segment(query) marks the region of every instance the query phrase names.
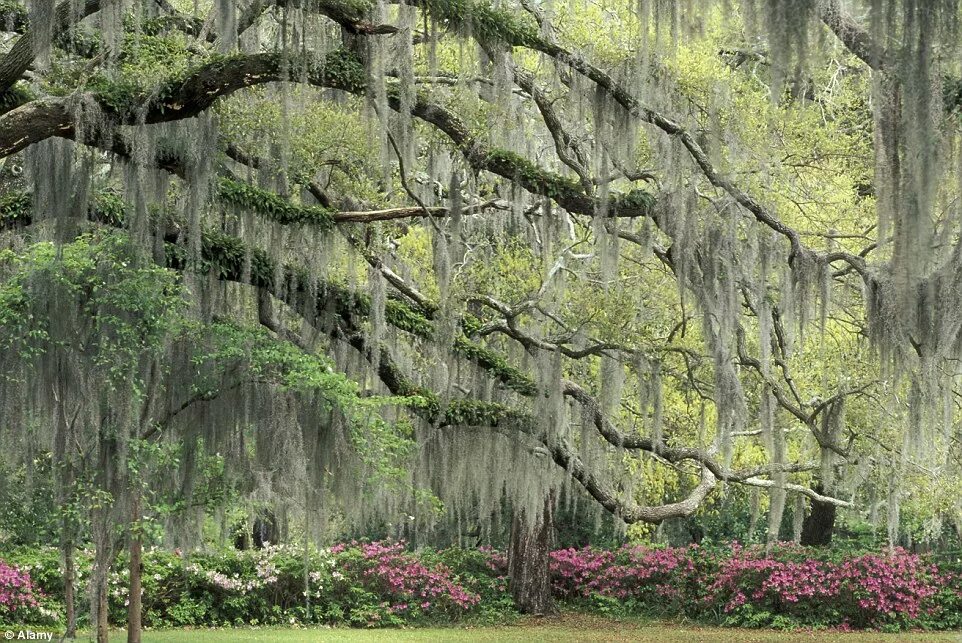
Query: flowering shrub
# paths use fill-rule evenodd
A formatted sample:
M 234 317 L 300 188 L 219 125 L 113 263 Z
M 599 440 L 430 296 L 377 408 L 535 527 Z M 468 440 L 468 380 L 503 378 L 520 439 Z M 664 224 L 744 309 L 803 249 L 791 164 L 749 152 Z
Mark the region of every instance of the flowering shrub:
M 962 581 L 959 576 L 924 561 L 921 557 L 899 550 L 884 554 L 862 554 L 835 561 L 817 558 L 819 551 L 784 544 L 767 556 L 760 547 L 743 547 L 736 543 L 726 550 L 707 550 L 695 545 L 682 548 L 650 549 L 626 546 L 618 550 L 568 549 L 551 552 L 551 568 L 556 595 L 607 610 L 656 612 L 687 616 L 741 626 L 873 628 L 891 630 L 914 628 L 958 628 L 962 603 Z
M 648 549 L 636 546 L 627 546 L 617 550 L 566 549 L 551 552 L 551 567 L 554 591 L 561 597 L 591 598 L 596 596 L 649 604 L 663 610 L 677 609 L 679 601 L 684 601 L 686 580 L 695 574 L 695 566 L 687 548 Z
M 754 627 L 817 627 L 897 629 L 962 629 L 962 574 L 904 551 L 852 555 L 782 544 L 767 555 L 760 547 L 743 547 L 736 543 L 724 549 L 693 546 L 678 548 L 561 549 L 550 553 L 550 564 L 554 594 L 568 608 L 612 614 L 636 614 L 694 618 L 705 622 Z M 143 554 L 143 622 L 150 627 L 255 625 L 304 623 L 364 626 L 399 626 L 463 620 L 497 622 L 515 613 L 505 577 L 507 562 L 503 553 L 489 548 L 409 551 L 401 542 L 351 542 L 320 550 L 277 545 L 260 550 L 211 553 L 149 550 Z M 30 624 L 63 617 L 63 574 L 56 549 L 13 552 L 17 567 L 0 561 L 0 620 Z M 110 577 L 110 620 L 121 625 L 126 617 L 128 573 L 120 559 Z M 79 601 L 90 569 L 91 552 L 77 553 Z
M 721 564 L 709 588 L 709 599 L 722 606 L 732 623 L 750 624 L 759 619 L 766 625 L 764 616 L 790 618 L 792 623 L 861 628 L 867 627 L 894 630 L 925 625 L 938 626 L 941 617 L 953 618 L 946 610 L 955 608 L 943 601 L 954 593 L 957 597 L 962 588 L 954 574 L 941 572 L 937 566 L 925 562 L 922 558 L 899 549 L 888 554 L 863 554 L 839 561 L 811 560 L 780 560 L 774 557 L 761 557 L 756 550 L 739 548 L 736 544 L 731 556 Z
M 324 549 L 310 549 L 306 558 L 302 547 L 274 546 L 259 550 L 210 553 L 150 549 L 144 552 L 142 580 L 143 622 L 148 627 L 260 625 L 306 623 L 361 626 L 402 625 L 470 618 L 492 620 L 492 605 L 502 612 L 511 607 L 498 597 L 506 596 L 504 580 L 497 579 L 486 566 L 484 554 L 458 550 L 406 552 L 403 543 L 351 543 Z M 13 552 L 18 559 L 29 560 L 34 569 L 45 569 L 46 609 L 51 614 L 63 616 L 63 573 L 56 549 Z M 129 572 L 123 559 L 118 560 L 108 578 L 110 621 L 121 624 L 125 621 L 128 602 Z M 77 556 L 79 576 L 77 600 L 85 601 L 84 583 L 89 579 L 92 556 L 80 550 Z M 39 622 L 37 615 L 11 611 L 10 621 L 23 623 Z M 22 574 L 31 589 L 27 574 L 11 567 L 12 574 Z M 4 616 L 4 595 L 0 592 L 0 616 Z M 78 614 L 86 617 L 82 603 Z M 32 597 L 28 605 L 37 607 Z
M 479 595 L 469 591 L 458 583 L 452 569 L 440 562 L 429 564 L 418 554 L 405 551 L 403 543 L 385 543 L 381 542 L 363 543 L 352 542 L 348 545 L 338 545 L 331 549 L 342 565 L 337 584 L 347 592 L 362 592 L 378 597 L 377 609 L 363 614 L 363 620 L 399 624 L 409 619 L 428 615 L 444 617 L 448 620 L 458 618 L 480 602 Z
M 28 619 L 37 615 L 37 610 L 40 606 L 35 588 L 28 571 L 0 560 L 0 623 L 11 622 Z

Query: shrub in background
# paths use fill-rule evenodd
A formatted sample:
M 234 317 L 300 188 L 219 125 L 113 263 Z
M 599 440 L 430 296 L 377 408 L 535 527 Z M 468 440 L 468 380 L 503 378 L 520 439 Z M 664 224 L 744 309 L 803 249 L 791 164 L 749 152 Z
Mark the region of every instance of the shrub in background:
M 41 609 L 40 599 L 43 597 L 35 587 L 28 571 L 0 560 L 0 624 L 10 624 L 26 622 L 43 622 L 49 620 L 50 615 Z

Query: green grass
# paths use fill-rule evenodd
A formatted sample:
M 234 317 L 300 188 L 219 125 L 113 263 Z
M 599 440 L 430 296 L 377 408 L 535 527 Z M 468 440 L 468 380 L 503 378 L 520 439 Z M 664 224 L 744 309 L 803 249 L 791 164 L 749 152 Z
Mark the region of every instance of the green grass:
M 539 640 L 552 643 L 610 641 L 648 641 L 660 643 L 687 643 L 695 641 L 731 641 L 741 643 L 758 643 L 794 641 L 893 642 L 949 642 L 962 643 L 962 633 L 906 633 L 902 634 L 815 632 L 788 632 L 700 627 L 696 625 L 604 619 L 596 617 L 567 615 L 560 617 L 524 620 L 515 625 L 454 628 L 383 629 L 379 630 L 311 628 L 305 629 L 270 628 L 258 629 L 226 629 L 170 630 L 145 632 L 143 643 L 303 643 L 319 641 L 341 643 L 394 641 L 511 642 L 531 643 Z M 117 640 L 124 640 L 122 633 L 118 633 Z

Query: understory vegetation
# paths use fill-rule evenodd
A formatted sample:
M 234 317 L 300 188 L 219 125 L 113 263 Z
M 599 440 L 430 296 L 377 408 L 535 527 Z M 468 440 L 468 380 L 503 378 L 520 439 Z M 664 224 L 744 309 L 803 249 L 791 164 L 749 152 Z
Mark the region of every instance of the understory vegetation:
M 950 630 L 962 628 L 962 560 L 939 562 L 901 550 L 867 553 L 844 550 L 831 552 L 784 543 L 766 553 L 761 546 L 741 546 L 737 542 L 727 546 L 646 547 L 626 545 L 617 549 L 569 548 L 550 552 L 552 592 L 563 609 L 612 617 L 685 618 L 706 624 L 756 628 L 799 629 Z M 144 554 L 144 625 L 149 628 L 305 625 L 389 627 L 512 622 L 518 613 L 507 589 L 507 561 L 504 553 L 490 548 L 411 551 L 402 543 L 353 541 L 325 549 L 272 546 L 257 551 L 208 553 L 149 549 Z M 63 571 L 56 548 L 11 551 L 0 566 L 0 625 L 63 626 L 64 600 Z M 122 570 L 109 578 L 111 623 L 122 627 L 126 621 L 126 576 Z M 79 583 L 89 575 L 92 551 L 78 554 Z

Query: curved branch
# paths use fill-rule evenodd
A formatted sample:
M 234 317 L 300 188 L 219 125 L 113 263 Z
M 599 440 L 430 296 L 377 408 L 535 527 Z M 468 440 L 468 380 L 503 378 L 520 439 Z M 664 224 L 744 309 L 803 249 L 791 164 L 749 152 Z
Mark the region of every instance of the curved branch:
M 36 34 L 36 25 L 31 25 L 26 27 L 25 31 L 10 50 L 0 60 L 0 93 L 4 92 L 14 85 L 33 62 L 38 48 L 38 39 L 46 39 L 43 34 Z M 100 0 L 86 0 L 79 7 L 77 2 L 70 0 L 63 0 L 56 7 L 50 28 L 54 37 L 74 24 L 74 18 L 84 18 L 102 9 Z
M 801 253 L 817 254 L 803 244 L 799 234 L 781 221 L 778 217 L 727 177 L 718 172 L 705 152 L 690 133 L 678 123 L 652 109 L 645 107 L 622 85 L 605 72 L 582 56 L 563 47 L 554 39 L 540 36 L 537 25 L 523 23 L 514 27 L 480 33 L 472 32 L 476 40 L 483 45 L 493 38 L 503 40 L 507 45 L 538 51 L 573 70 L 592 81 L 618 103 L 622 108 L 680 141 L 707 180 L 714 186 L 725 191 L 758 221 L 787 239 L 791 245 L 790 263 Z M 460 16 L 445 3 L 434 0 L 414 0 L 416 4 L 426 11 L 450 22 L 453 28 L 461 28 L 472 19 L 472 15 Z M 483 1 L 470 4 L 472 11 L 491 19 L 494 11 L 488 3 Z M 838 258 L 847 262 L 852 258 L 844 253 L 837 253 Z
M 823 23 L 834 33 L 847 49 L 873 69 L 880 72 L 887 62 L 887 54 L 882 46 L 877 43 L 863 26 L 852 16 L 845 12 L 839 0 L 827 0 L 818 4 L 818 14 Z
M 185 78 L 155 93 L 163 99 L 152 101 L 143 96 L 129 96 L 130 108 L 118 108 L 114 101 L 104 102 L 97 94 L 89 93 L 79 97 L 41 99 L 30 102 L 0 116 L 0 157 L 6 157 L 50 136 L 75 137 L 71 108 L 78 101 L 94 101 L 99 103 L 108 119 L 114 126 L 161 123 L 193 117 L 210 107 L 217 99 L 247 87 L 285 80 L 302 80 L 289 77 L 289 70 L 298 68 L 281 54 L 265 53 L 219 59 L 201 66 Z M 538 167 L 524 158 L 506 151 L 488 148 L 473 136 L 467 126 L 452 111 L 419 96 L 411 110 L 411 114 L 443 131 L 476 171 L 487 171 L 513 181 L 530 192 L 547 196 L 567 211 L 593 217 L 602 211 L 613 217 L 650 217 L 654 197 L 643 189 L 612 197 L 604 208 L 595 197 L 585 194 L 578 183 Z M 338 51 L 329 54 L 323 62 L 304 60 L 308 72 L 303 80 L 312 85 L 363 95 L 365 91 L 364 72 L 359 62 L 349 53 Z M 396 111 L 402 109 L 400 98 L 393 91 L 389 96 L 389 105 Z M 146 101 L 146 109 L 132 109 Z

